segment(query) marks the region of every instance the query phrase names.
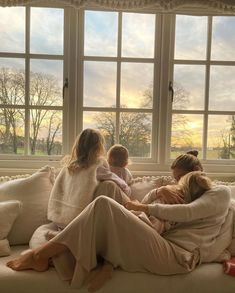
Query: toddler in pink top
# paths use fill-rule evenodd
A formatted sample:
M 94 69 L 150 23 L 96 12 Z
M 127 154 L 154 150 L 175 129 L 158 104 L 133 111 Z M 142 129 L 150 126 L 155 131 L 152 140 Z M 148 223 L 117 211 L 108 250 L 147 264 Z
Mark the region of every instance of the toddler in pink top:
M 122 179 L 129 185 L 132 183 L 133 179 L 131 174 L 127 166 L 129 162 L 129 153 L 126 147 L 125 147 L 120 144 L 114 144 L 109 150 L 107 154 L 108 158 L 108 162 L 110 167 L 110 170 Z

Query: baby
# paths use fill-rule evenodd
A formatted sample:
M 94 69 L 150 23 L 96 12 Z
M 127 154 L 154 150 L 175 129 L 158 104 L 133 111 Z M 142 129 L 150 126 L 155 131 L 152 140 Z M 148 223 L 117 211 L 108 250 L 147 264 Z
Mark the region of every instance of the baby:
M 170 193 L 170 194 L 174 193 L 178 195 L 182 198 L 182 203 L 186 204 L 191 202 L 195 200 L 201 196 L 204 192 L 211 189 L 212 183 L 210 179 L 201 171 L 194 171 L 182 176 L 177 185 L 171 185 L 163 186 L 157 189 L 152 191 L 148 194 L 144 198 L 141 203 L 131 201 L 126 204 L 126 208 L 130 210 L 142 220 L 146 223 L 152 227 L 160 234 L 168 230 L 177 223 L 161 220 L 151 215 L 148 215 L 148 204 L 154 205 L 155 203 L 170 204 L 167 201 L 167 194 Z
M 109 149 L 107 154 L 108 158 L 107 158 L 110 168 L 111 171 L 121 178 L 129 185 L 132 183 L 133 179 L 131 174 L 127 166 L 129 162 L 129 153 L 126 147 L 123 146 L 119 144 L 115 144 Z

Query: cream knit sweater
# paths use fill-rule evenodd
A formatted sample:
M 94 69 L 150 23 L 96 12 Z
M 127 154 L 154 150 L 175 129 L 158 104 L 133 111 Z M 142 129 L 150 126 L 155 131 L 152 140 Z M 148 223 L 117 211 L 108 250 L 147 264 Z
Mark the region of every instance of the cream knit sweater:
M 197 250 L 200 253 L 200 262 L 209 262 L 215 260 L 224 250 L 228 245 L 231 240 L 229 235 L 222 241 L 217 241 L 217 240 L 221 233 L 221 228 L 226 221 L 230 221 L 229 226 L 232 227 L 233 218 L 229 216 L 230 196 L 231 196 L 229 188 L 225 186 L 216 186 L 206 192 L 198 199 L 188 204 L 168 205 L 170 204 L 158 204 L 148 205 L 150 215 L 157 217 L 163 220 L 174 221 L 178 223 L 171 229 L 164 234 L 163 237 L 183 248 L 189 251 Z

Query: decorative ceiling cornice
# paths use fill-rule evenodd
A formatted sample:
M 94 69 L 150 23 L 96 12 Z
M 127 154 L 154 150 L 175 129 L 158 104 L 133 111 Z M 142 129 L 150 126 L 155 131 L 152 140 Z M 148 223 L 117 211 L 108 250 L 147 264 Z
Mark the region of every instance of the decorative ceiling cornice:
M 47 2 L 53 2 L 61 4 L 78 8 L 91 7 L 96 7 L 119 10 L 122 9 L 126 10 L 143 9 L 154 9 L 160 12 L 171 12 L 178 11 L 182 9 L 191 9 L 200 11 L 204 11 L 231 14 L 235 14 L 235 0 L 177 0 L 119 0 L 47 0 Z M 36 0 L 0 0 L 0 6 L 17 6 L 38 3 L 42 1 Z

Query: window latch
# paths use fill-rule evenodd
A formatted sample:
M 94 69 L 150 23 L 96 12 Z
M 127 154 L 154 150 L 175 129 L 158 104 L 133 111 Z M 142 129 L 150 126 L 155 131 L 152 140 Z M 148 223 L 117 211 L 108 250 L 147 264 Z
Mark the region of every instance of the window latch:
M 64 84 L 63 87 L 63 100 L 65 97 L 65 89 L 68 88 L 68 78 L 65 78 Z
M 173 102 L 174 97 L 174 93 L 173 82 L 171 81 L 170 80 L 168 89 L 171 93 L 171 102 Z

